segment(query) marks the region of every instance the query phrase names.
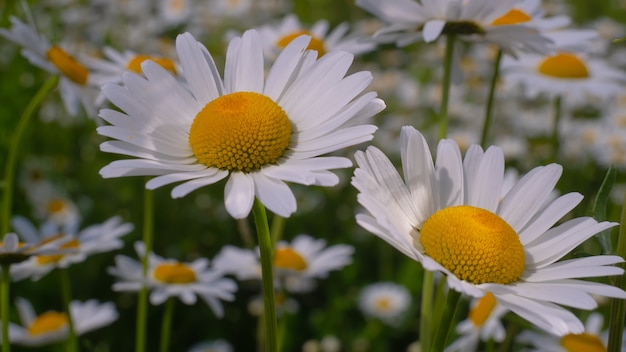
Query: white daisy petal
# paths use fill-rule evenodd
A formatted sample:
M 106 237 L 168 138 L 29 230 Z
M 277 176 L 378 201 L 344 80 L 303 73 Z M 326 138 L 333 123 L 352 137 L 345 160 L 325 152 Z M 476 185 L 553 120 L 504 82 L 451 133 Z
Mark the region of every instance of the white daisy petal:
M 252 177 L 254 181 L 254 190 L 259 200 L 271 211 L 279 216 L 287 218 L 296 210 L 296 200 L 294 194 L 285 183 L 279 180 L 268 177 L 262 174 L 254 174 Z
M 185 33 L 178 36 L 176 40 L 176 45 L 182 68 L 184 73 L 189 72 L 186 76 L 189 85 L 194 94 L 195 98 L 200 102 L 209 102 L 221 95 L 223 90 L 221 77 L 220 77 L 212 58 L 208 52 L 205 52 L 204 47 L 197 42 L 189 33 Z
M 239 172 L 232 173 L 225 187 L 224 196 L 226 209 L 232 217 L 237 219 L 246 217 L 250 211 L 254 200 L 255 190 L 254 180 L 252 176 Z

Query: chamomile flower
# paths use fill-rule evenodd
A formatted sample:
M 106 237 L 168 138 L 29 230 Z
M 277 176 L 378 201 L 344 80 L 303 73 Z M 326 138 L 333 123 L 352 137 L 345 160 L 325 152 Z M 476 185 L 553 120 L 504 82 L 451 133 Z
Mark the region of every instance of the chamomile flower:
M 0 35 L 22 46 L 22 53 L 32 64 L 60 77 L 59 84 L 61 97 L 68 113 L 73 116 L 77 115 L 79 111 L 79 105 L 83 107 L 88 116 L 96 116 L 94 101 L 97 91 L 92 85 L 90 74 L 88 69 L 60 46 L 53 45 L 44 37 L 38 34 L 35 29 L 25 24 L 12 16 L 11 20 L 12 26 L 9 30 L 0 28 Z
M 365 53 L 371 51 L 376 47 L 376 43 L 363 34 L 354 33 L 348 34 L 349 29 L 349 24 L 345 22 L 339 25 L 329 32 L 329 23 L 325 20 L 319 20 L 310 26 L 306 26 L 301 23 L 296 15 L 290 14 L 283 18 L 281 22 L 275 25 L 265 25 L 258 29 L 264 48 L 264 52 L 270 59 L 274 59 L 292 40 L 302 35 L 308 35 L 312 37 L 307 48 L 317 51 L 319 56 L 323 56 L 327 52 L 333 50 L 343 50 L 356 55 Z
M 330 271 L 341 269 L 351 263 L 354 250 L 352 246 L 340 244 L 326 247 L 326 240 L 316 239 L 307 235 L 299 235 L 290 242 L 279 241 L 274 250 L 273 266 L 278 286 L 283 286 L 288 292 L 308 292 L 314 289 L 317 279 L 326 278 Z M 261 265 L 258 251 L 242 249 L 232 246 L 225 246 L 215 258 L 213 263 L 214 267 L 227 273 L 234 274 L 239 280 L 261 279 Z
M 408 310 L 411 303 L 411 297 L 407 288 L 397 284 L 389 282 L 379 282 L 365 287 L 361 292 L 358 299 L 359 307 L 363 313 L 367 316 L 379 319 L 384 322 L 391 325 L 396 325 L 400 323 L 405 314 Z
M 561 51 L 553 55 L 524 54 L 519 56 L 516 61 L 505 57 L 502 63 L 502 78 L 509 87 L 521 86 L 526 97 L 533 98 L 540 96 L 553 97 L 560 96 L 572 101 L 583 101 L 595 98 L 606 100 L 612 98 L 623 90 L 626 79 L 626 73 L 612 67 L 604 59 L 591 57 L 587 54 L 568 51 Z
M 334 186 L 340 179 L 328 169 L 349 167 L 352 163 L 345 157 L 321 155 L 370 140 L 376 126 L 361 124 L 385 107 L 374 92 L 361 94 L 372 79 L 370 72 L 358 72 L 344 77 L 354 57 L 347 52 L 334 51 L 317 60 L 315 51 L 305 51 L 311 37 L 300 36 L 285 48 L 265 78 L 262 48 L 257 31 L 251 30 L 231 40 L 226 57 L 225 80 L 221 79 L 208 51 L 188 33 L 179 35 L 176 43 L 178 55 L 187 85 L 180 84 L 165 69 L 150 61 L 143 63 L 142 68 L 146 78 L 128 73 L 123 76 L 124 85 L 104 85 L 103 94 L 123 111 L 103 109 L 100 116 L 112 125 L 98 127 L 98 133 L 116 139 L 101 144 L 102 151 L 128 155 L 137 158 L 112 162 L 99 171 L 104 178 L 140 175 L 156 175 L 145 185 L 149 190 L 177 182 L 185 182 L 172 190 L 172 198 L 182 197 L 195 190 L 227 178 L 224 193 L 226 210 L 235 218 L 244 218 L 249 214 L 255 197 L 271 211 L 284 217 L 290 216 L 296 209 L 295 197 L 285 181 L 307 185 Z
M 607 351 L 608 334 L 602 332 L 604 320 L 603 316 L 599 313 L 592 313 L 586 320 L 584 333 L 576 334 L 568 334 L 561 337 L 528 330 L 523 332 L 517 337 L 516 341 L 524 344 L 528 344 L 535 347 L 527 350 L 531 352 L 564 352 L 575 351 L 600 352 Z
M 10 264 L 10 265 L 22 262 L 26 260 L 33 255 L 55 252 L 55 248 L 59 245 L 54 243 L 48 243 L 40 246 L 40 245 L 34 243 L 20 242 L 16 233 L 7 233 L 0 243 L 0 264 Z
M 11 343 L 33 347 L 46 345 L 66 340 L 69 336 L 69 332 L 68 319 L 66 313 L 50 310 L 38 315 L 37 315 L 30 302 L 22 298 L 17 298 L 16 303 L 19 315 L 21 321 L 21 325 L 10 323 L 9 328 L 9 334 Z M 75 333 L 80 336 L 88 332 L 112 324 L 118 317 L 118 313 L 113 303 L 109 302 L 105 303 L 101 303 L 95 300 L 89 300 L 85 302 L 71 301 L 69 308 Z
M 133 230 L 133 225 L 129 223 L 123 223 L 120 217 L 115 216 L 101 224 L 91 225 L 76 233 L 64 233 L 62 228 L 45 223 L 39 231 L 25 218 L 17 217 L 13 218 L 13 226 L 17 233 L 29 242 L 44 244 L 50 241 L 57 240 L 62 241 L 62 245 L 58 248 L 65 251 L 61 254 L 45 254 L 34 256 L 23 262 L 11 266 L 11 275 L 14 280 L 19 280 L 29 277 L 33 280 L 38 280 L 56 268 L 66 268 L 75 263 L 83 262 L 89 255 L 106 252 L 123 247 L 123 242 L 120 238 Z
M 150 290 L 150 302 L 155 305 L 163 304 L 169 297 L 177 297 L 185 304 L 190 305 L 195 304 L 198 296 L 212 309 L 216 316 L 222 317 L 224 312 L 220 300 L 230 301 L 234 300 L 234 293 L 238 287 L 231 279 L 223 278 L 223 273 L 209 268 L 209 261 L 205 258 L 199 258 L 190 263 L 185 263 L 170 259 L 165 259 L 153 253 L 148 253 L 148 272 L 147 277 L 143 278 L 141 262 L 123 255 L 116 256 L 115 261 L 116 265 L 108 269 L 109 273 L 120 280 L 113 285 L 113 291 L 138 291 L 145 286 Z M 141 242 L 136 242 L 134 248 L 141 259 L 145 254 L 145 245 Z
M 404 181 L 389 160 L 379 149 L 372 147 L 355 155 L 358 166 L 351 183 L 359 190 L 358 201 L 368 212 L 356 215 L 358 224 L 387 242 L 404 254 L 421 263 L 426 270 L 444 273 L 449 288 L 474 297 L 482 297 L 490 292 L 499 304 L 539 327 L 557 335 L 583 332 L 583 326 L 577 317 L 560 305 L 589 310 L 598 306 L 592 295 L 626 298 L 626 292 L 609 285 L 577 279 L 588 277 L 602 277 L 621 274 L 623 269 L 609 265 L 624 261 L 621 257 L 601 255 L 558 261 L 579 245 L 599 232 L 614 227 L 616 223 L 598 222 L 588 217 L 576 218 L 553 226 L 583 199 L 579 193 L 568 193 L 546 204 L 563 170 L 560 165 L 552 164 L 530 170 L 501 200 L 504 165 L 502 150 L 494 146 L 484 151 L 477 145 L 470 146 L 463 160 L 457 144 L 450 140 L 440 140 L 435 165 L 424 137 L 412 127 L 406 126 L 400 130 Z
M 471 352 L 475 351 L 480 341 L 487 341 L 492 340 L 496 342 L 502 342 L 505 337 L 505 329 L 501 322 L 502 316 L 506 314 L 509 310 L 498 304 L 492 293 L 487 293 L 482 297 L 474 299 L 467 319 L 461 322 L 457 325 L 456 332 L 461 336 L 445 349 L 446 352 Z
M 357 5 L 378 17 L 389 25 L 375 33 L 375 38 L 384 42 L 396 42 L 400 47 L 418 41 L 431 42 L 443 35 L 454 35 L 462 39 L 472 41 L 482 41 L 498 45 L 503 51 L 514 56 L 521 51 L 546 52 L 549 48 L 550 40 L 542 36 L 539 30 L 533 27 L 530 15 L 526 13 L 520 8 L 515 8 L 519 0 L 423 0 L 419 2 L 414 0 L 390 0 L 386 1 L 368 0 L 358 0 Z

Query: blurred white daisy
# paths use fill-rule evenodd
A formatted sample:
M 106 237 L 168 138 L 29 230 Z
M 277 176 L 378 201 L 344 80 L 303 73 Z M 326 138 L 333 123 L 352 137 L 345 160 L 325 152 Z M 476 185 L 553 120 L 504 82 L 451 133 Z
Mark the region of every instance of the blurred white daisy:
M 322 239 L 316 239 L 307 235 L 299 235 L 289 243 L 282 241 L 278 242 L 273 252 L 273 266 L 275 273 L 276 284 L 290 292 L 309 292 L 314 289 L 317 279 L 324 278 L 332 271 L 341 269 L 351 263 L 354 250 L 352 246 L 340 244 L 330 246 L 326 246 L 326 241 Z M 240 280 L 261 279 L 261 265 L 258 250 L 248 250 L 226 245 L 214 259 L 213 264 L 215 268 L 234 275 Z
M 384 322 L 391 325 L 396 325 L 400 323 L 405 314 L 409 309 L 411 302 L 411 297 L 407 287 L 390 282 L 379 282 L 367 286 L 363 288 L 359 295 L 358 302 L 360 310 L 367 316 L 379 319 Z
M 474 297 L 481 297 L 490 291 L 499 304 L 541 328 L 558 335 L 583 332 L 583 326 L 577 317 L 559 305 L 590 310 L 598 306 L 592 295 L 626 298 L 626 292 L 610 285 L 576 279 L 588 277 L 602 277 L 622 274 L 623 269 L 609 265 L 625 261 L 621 257 L 601 255 L 558 261 L 579 245 L 599 232 L 617 225 L 609 222 L 598 222 L 588 217 L 575 218 L 554 227 L 557 222 L 582 200 L 582 194 L 568 193 L 546 203 L 562 172 L 561 165 L 552 164 L 530 170 L 501 200 L 504 169 L 503 150 L 493 146 L 485 151 L 478 145 L 470 146 L 463 161 L 458 146 L 451 140 L 440 140 L 435 165 L 424 137 L 412 127 L 406 126 L 401 129 L 400 142 L 404 181 L 389 160 L 378 148 L 371 147 L 354 155 L 358 165 L 351 183 L 359 190 L 358 201 L 369 213 L 356 215 L 358 224 L 386 241 L 404 254 L 417 261 L 427 270 L 445 274 L 449 288 Z
M 108 269 L 108 273 L 118 278 L 118 282 L 113 285 L 113 291 L 138 291 L 145 286 L 150 290 L 150 303 L 156 305 L 163 304 L 169 297 L 178 297 L 184 304 L 191 305 L 195 304 L 198 296 L 212 309 L 216 316 L 222 317 L 224 312 L 220 300 L 230 301 L 234 300 L 234 293 L 237 289 L 235 282 L 230 279 L 224 278 L 222 272 L 209 268 L 209 261 L 205 258 L 199 258 L 190 263 L 185 263 L 170 259 L 165 259 L 151 252 L 148 256 L 148 268 L 147 277 L 143 278 L 141 262 L 123 255 L 116 255 L 115 260 L 115 266 Z M 145 246 L 143 242 L 135 242 L 135 249 L 140 259 L 145 256 Z
M 29 277 L 33 280 L 38 280 L 56 268 L 66 268 L 75 263 L 83 262 L 89 255 L 106 252 L 123 247 L 123 242 L 120 238 L 133 230 L 133 225 L 129 223 L 123 223 L 120 217 L 114 216 L 103 223 L 89 226 L 77 233 L 63 233 L 59 227 L 49 223 L 44 224 L 39 230 L 25 218 L 15 216 L 12 222 L 14 230 L 28 242 L 44 244 L 54 240 L 63 241 L 58 249 L 64 250 L 63 254 L 44 254 L 31 257 L 27 260 L 11 267 L 11 275 L 14 280 L 19 280 Z
M 373 50 L 377 44 L 364 34 L 360 34 L 355 32 L 348 34 L 350 29 L 349 24 L 345 22 L 340 24 L 331 31 L 328 21 L 324 20 L 320 20 L 309 26 L 303 25 L 295 14 L 289 14 L 282 19 L 278 24 L 267 24 L 257 29 L 263 43 L 264 54 L 268 56 L 268 59 L 272 60 L 293 40 L 302 35 L 308 35 L 312 37 L 306 49 L 316 50 L 319 57 L 332 50 L 343 50 L 356 55 L 365 53 Z
M 195 344 L 187 351 L 189 352 L 234 352 L 232 345 L 225 340 L 221 339 L 206 341 Z
M 113 125 L 98 127 L 98 133 L 116 139 L 101 144 L 103 151 L 133 156 L 137 158 L 114 161 L 99 171 L 104 178 L 140 175 L 157 175 L 145 185 L 149 190 L 180 181 L 184 183 L 172 189 L 172 198 L 182 197 L 195 190 L 227 178 L 224 193 L 226 210 L 235 218 L 246 218 L 256 197 L 271 211 L 284 217 L 290 216 L 296 209 L 295 197 L 285 181 L 309 185 L 334 186 L 340 179 L 328 169 L 351 167 L 351 161 L 345 157 L 321 155 L 370 140 L 377 127 L 361 123 L 384 108 L 384 103 L 372 92 L 361 94 L 372 79 L 370 72 L 358 72 L 344 77 L 354 57 L 349 52 L 333 51 L 317 61 L 315 51 L 305 51 L 311 37 L 300 36 L 284 49 L 265 79 L 262 48 L 257 31 L 250 30 L 230 42 L 226 57 L 225 80 L 220 79 L 216 66 L 206 48 L 187 33 L 177 36 L 177 52 L 188 85 L 183 85 L 160 66 L 150 61 L 143 63 L 142 68 L 146 78 L 130 73 L 123 75 L 124 85 L 104 85 L 103 90 L 106 97 L 123 111 L 103 109 L 100 116 Z
M 373 36 L 383 42 L 396 42 L 400 47 L 418 41 L 431 42 L 443 35 L 454 35 L 461 39 L 472 41 L 482 41 L 495 44 L 505 52 L 514 56 L 520 51 L 547 52 L 551 41 L 542 35 L 533 25 L 531 14 L 524 13 L 520 8 L 514 9 L 519 0 L 423 0 L 419 2 L 414 0 L 389 0 L 385 1 L 371 0 L 358 0 L 356 4 L 388 24 Z
M 597 58 L 581 53 L 562 51 L 553 55 L 523 54 L 516 59 L 504 58 L 502 64 L 502 77 L 506 85 L 510 87 L 521 86 L 526 97 L 535 98 L 539 96 L 554 97 L 559 96 L 574 102 L 588 101 L 593 98 L 606 100 L 612 98 L 623 90 L 626 82 L 626 73 L 610 66 L 603 58 Z
M 167 26 L 174 26 L 182 24 L 190 18 L 193 13 L 193 5 L 192 0 L 158 0 L 157 7 L 158 17 L 161 23 L 165 24 Z
M 585 325 L 585 331 L 579 334 L 568 334 L 561 337 L 533 331 L 527 330 L 518 335 L 516 339 L 517 343 L 527 344 L 534 347 L 525 350 L 531 352 L 568 352 L 572 351 L 599 352 L 607 351 L 608 341 L 608 332 L 602 332 L 604 320 L 602 314 L 595 312 L 588 316 Z M 622 340 L 626 336 L 623 333 Z
M 22 55 L 28 59 L 32 64 L 54 75 L 59 75 L 59 84 L 61 97 L 68 113 L 73 116 L 77 115 L 79 111 L 79 105 L 83 107 L 88 116 L 95 117 L 96 113 L 94 102 L 97 92 L 92 83 L 88 69 L 60 46 L 50 44 L 46 38 L 38 34 L 35 29 L 25 24 L 13 16 L 11 20 L 12 26 L 9 30 L 0 28 L 0 35 L 22 46 Z
M 37 316 L 31 304 L 27 300 L 17 297 L 16 303 L 21 323 L 21 325 L 10 323 L 9 328 L 9 334 L 11 343 L 32 347 L 41 346 L 63 341 L 69 338 L 69 334 L 68 321 L 66 313 L 49 310 Z M 101 303 L 96 300 L 89 300 L 85 302 L 72 301 L 69 307 L 75 333 L 79 336 L 91 331 L 111 324 L 118 318 L 118 314 L 114 304 L 111 302 Z
M 58 252 L 58 248 L 62 243 L 53 241 L 43 244 L 38 243 L 20 242 L 16 233 L 6 233 L 0 243 L 0 264 L 7 264 L 11 265 L 22 262 L 34 255 L 43 254 L 54 254 Z
M 490 340 L 497 342 L 502 342 L 506 334 L 504 327 L 501 322 L 501 318 L 509 311 L 497 302 L 492 293 L 486 293 L 483 297 L 475 298 L 472 302 L 472 306 L 468 314 L 468 318 L 457 325 L 456 331 L 460 336 L 446 348 L 445 352 L 471 352 L 476 351 L 480 341 L 486 342 Z

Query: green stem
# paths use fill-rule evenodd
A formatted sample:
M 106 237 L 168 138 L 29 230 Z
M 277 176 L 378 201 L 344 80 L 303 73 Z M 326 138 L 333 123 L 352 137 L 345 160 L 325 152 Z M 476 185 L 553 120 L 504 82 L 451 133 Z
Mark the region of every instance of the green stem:
M 453 56 L 455 36 L 453 35 L 446 35 L 446 49 L 444 63 L 444 70 L 442 86 L 442 93 L 440 110 L 439 115 L 440 122 L 439 139 L 447 138 L 448 118 L 448 106 L 452 67 Z
M 439 324 L 438 325 L 436 334 L 432 345 L 430 351 L 435 352 L 439 352 L 444 351 L 449 333 L 453 324 L 452 324 L 456 310 L 460 301 L 461 293 L 453 289 L 449 289 L 447 294 L 446 301 L 446 305 Z
M 171 329 L 175 300 L 172 296 L 167 301 L 165 305 L 162 322 L 161 331 L 160 348 L 159 352 L 164 352 L 168 351 L 170 340 Z
M 432 334 L 431 330 L 433 318 L 433 300 L 434 278 L 433 272 L 424 269 L 424 272 L 422 284 L 422 291 L 420 315 L 420 332 L 419 334 L 421 347 L 423 351 L 430 351 L 431 339 Z
M 11 138 L 6 161 L 4 179 L 2 183 L 4 189 L 2 201 L 2 207 L 0 210 L 0 236 L 4 237 L 9 230 L 12 207 L 13 187 L 17 155 L 22 137 L 34 113 L 47 95 L 57 84 L 58 80 L 58 76 L 52 76 L 43 84 L 33 97 L 26 107 L 19 119 L 18 124 Z
M 493 109 L 495 93 L 495 89 L 497 82 L 499 74 L 499 70 L 501 61 L 503 54 L 502 50 L 498 50 L 498 52 L 494 63 L 493 72 L 490 84 L 489 92 L 485 114 L 485 116 L 481 138 L 480 144 L 485 149 L 487 141 L 490 127 L 493 121 Z
M 622 342 L 624 327 L 624 317 L 626 314 L 626 303 L 623 299 L 613 298 L 611 301 L 611 307 L 609 321 L 609 331 L 608 352 L 620 352 L 622 349 Z M 626 258 L 626 194 L 625 194 L 621 217 L 621 224 L 617 246 L 617 254 L 623 258 Z M 615 285 L 621 289 L 626 290 L 626 273 L 625 273 L 615 279 Z M 622 268 L 626 267 L 623 263 L 619 264 Z
M 262 269 L 264 309 L 266 345 L 266 352 L 277 352 L 277 322 L 275 308 L 274 287 L 272 261 L 273 255 L 272 241 L 270 235 L 266 212 L 265 208 L 259 200 L 255 199 L 252 211 L 256 227 L 258 238 Z
M 154 203 L 152 190 L 144 189 L 143 198 L 144 203 L 143 214 L 143 228 L 142 239 L 145 245 L 145 253 L 141 260 L 142 266 L 143 278 L 147 277 L 148 267 L 148 262 L 149 254 L 152 250 L 153 242 Z M 139 292 L 138 296 L 135 345 L 135 352 L 144 352 L 146 348 L 147 315 L 148 307 L 148 288 L 144 285 Z
M 62 269 L 58 269 L 61 288 L 63 299 L 64 310 L 65 310 L 67 317 L 69 332 L 69 338 L 67 346 L 67 352 L 75 352 L 79 351 L 77 336 L 76 336 L 73 319 L 70 308 L 71 300 L 71 288 L 70 281 L 67 269 L 60 268 Z
M 8 25 L 8 20 L 13 11 L 15 0 L 5 0 L 5 4 L 1 19 L 0 20 L 0 28 L 4 28 Z
M 554 162 L 557 160 L 560 146 L 559 129 L 562 112 L 561 96 L 556 96 L 554 102 L 554 117 L 553 128 L 551 137 L 552 153 L 551 161 Z
M 0 312 L 2 324 L 2 351 L 6 352 L 10 352 L 9 322 L 9 313 L 10 305 L 9 301 L 10 291 L 10 283 L 11 279 L 10 274 L 10 264 L 2 264 L 2 278 L 0 292 L 0 296 L 1 301 L 0 306 Z

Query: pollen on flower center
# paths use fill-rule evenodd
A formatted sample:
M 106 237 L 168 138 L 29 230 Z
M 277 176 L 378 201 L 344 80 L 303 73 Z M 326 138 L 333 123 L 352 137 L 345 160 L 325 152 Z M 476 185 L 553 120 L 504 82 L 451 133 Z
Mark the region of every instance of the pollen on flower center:
M 589 77 L 589 73 L 587 67 L 583 61 L 574 54 L 566 53 L 559 53 L 559 54 L 545 58 L 538 66 L 538 71 L 545 75 L 561 78 L 573 78 L 571 79 L 585 78 Z
M 606 352 L 607 350 L 600 338 L 594 335 L 587 333 L 583 333 L 581 334 L 570 334 L 566 335 L 561 338 L 561 345 L 569 352 Z
M 158 57 L 153 57 L 146 55 L 136 55 L 128 62 L 127 67 L 130 70 L 137 73 L 142 73 L 141 65 L 144 61 L 149 60 L 153 61 L 165 69 L 175 74 L 177 73 L 174 61 L 170 59 Z
M 308 35 L 312 37 L 306 49 L 313 50 L 317 50 L 319 57 L 323 56 L 326 52 L 325 46 L 323 40 L 314 36 L 308 31 L 301 30 L 287 34 L 282 37 L 277 41 L 276 45 L 281 48 L 285 47 L 292 41 L 296 38 L 302 35 Z
M 306 269 L 308 265 L 305 259 L 297 252 L 290 248 L 283 247 L 281 248 L 277 248 L 274 253 L 274 259 L 273 261 L 274 267 L 282 269 L 289 269 L 297 271 L 301 271 Z
M 38 264 L 43 265 L 60 262 L 59 261 L 63 258 L 64 254 L 53 254 L 49 255 L 40 255 L 36 257 Z M 80 243 L 76 239 L 72 239 L 72 240 L 65 243 L 58 248 L 64 250 L 76 249 L 80 247 Z
M 392 307 L 392 303 L 390 299 L 386 297 L 381 297 L 375 301 L 375 308 L 380 311 L 383 312 L 389 311 Z
M 196 274 L 191 268 L 184 264 L 180 263 L 164 263 L 157 266 L 154 270 L 154 277 L 159 281 L 170 284 L 184 284 L 189 283 L 196 282 Z
M 495 19 L 491 24 L 495 26 L 502 25 L 512 25 L 527 22 L 531 20 L 530 16 L 524 12 L 518 9 L 512 9 L 502 16 Z
M 420 240 L 426 254 L 443 266 L 460 279 L 476 284 L 489 283 L 509 284 L 518 280 L 524 269 L 524 249 L 516 232 L 505 221 L 495 214 L 487 210 L 470 206 L 456 206 L 441 209 L 427 219 L 420 231 Z
M 189 137 L 189 144 L 197 160 L 207 166 L 227 170 L 248 172 L 260 169 L 264 165 L 273 164 L 282 156 L 289 145 L 292 129 L 291 124 L 285 111 L 271 99 L 264 95 L 252 92 L 235 92 L 218 98 L 210 102 L 198 113 L 191 127 Z
M 47 208 L 49 213 L 56 214 L 54 213 L 59 213 L 65 209 L 66 204 L 64 200 L 60 199 L 54 199 L 47 203 Z
M 491 314 L 497 303 L 495 298 L 492 293 L 487 292 L 469 312 L 469 320 L 477 327 L 481 327 L 485 322 Z
M 88 69 L 77 61 L 62 49 L 56 46 L 52 46 L 46 53 L 47 57 L 52 63 L 61 73 L 72 81 L 80 85 L 86 85 L 89 73 Z
M 66 314 L 58 312 L 50 311 L 38 316 L 32 323 L 28 328 L 28 333 L 33 336 L 51 332 L 57 331 L 63 328 L 67 325 L 67 318 Z

